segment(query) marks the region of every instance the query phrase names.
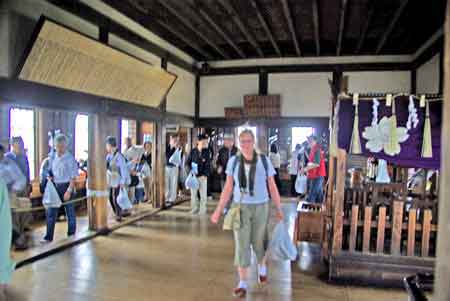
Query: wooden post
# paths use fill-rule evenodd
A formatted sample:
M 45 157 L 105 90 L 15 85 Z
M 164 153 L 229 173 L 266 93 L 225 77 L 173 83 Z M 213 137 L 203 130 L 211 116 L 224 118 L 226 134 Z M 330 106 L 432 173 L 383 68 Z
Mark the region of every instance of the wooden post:
M 379 253 L 383 253 L 384 251 L 384 240 L 385 234 L 386 214 L 386 207 L 380 207 L 379 209 L 378 218 L 377 237 L 377 241 L 376 252 Z
M 106 152 L 105 147 L 105 139 L 108 133 L 108 124 L 106 114 L 95 114 L 97 115 L 89 114 L 89 145 L 88 168 L 88 195 L 90 195 L 88 202 L 89 229 L 98 231 L 106 229 L 108 227 L 107 216 L 107 211 L 108 193 L 106 179 L 106 169 L 105 156 Z
M 424 215 L 422 227 L 422 252 L 421 250 L 422 257 L 428 257 L 429 255 L 429 249 L 430 235 L 431 229 L 432 211 L 428 209 L 424 210 Z
M 358 224 L 359 205 L 354 205 L 352 206 L 351 217 L 350 236 L 349 246 L 349 250 L 350 252 L 354 252 L 356 247 L 357 234 Z
M 334 207 L 333 218 L 333 226 L 332 255 L 336 255 L 342 250 L 343 220 L 344 197 L 345 191 L 346 164 L 347 155 L 345 150 L 341 149 L 338 149 L 337 163 L 336 186 L 336 195 Z
M 363 238 L 363 252 L 366 253 L 370 252 L 371 229 L 372 213 L 372 207 L 368 206 L 366 208 L 365 206 L 364 219 Z
M 392 255 L 396 256 L 401 255 L 401 237 L 403 221 L 403 207 L 404 203 L 399 201 L 394 201 L 393 207 L 392 230 L 391 252 L 391 256 Z
M 48 142 L 48 130 L 47 124 L 46 111 L 38 108 L 36 111 L 36 115 L 37 137 L 37 146 L 38 144 L 37 151 L 37 164 L 35 164 L 38 169 L 38 172 L 35 174 L 39 174 L 39 170 L 43 160 L 47 157 L 49 151 Z
M 408 231 L 407 252 L 407 256 L 414 256 L 415 244 L 416 224 L 416 209 L 412 207 L 409 211 L 408 226 Z
M 166 154 L 166 132 L 164 122 L 160 121 L 162 122 L 155 123 L 155 140 L 156 140 L 153 144 L 153 151 L 152 149 L 153 156 L 152 160 L 154 166 L 153 183 L 153 190 L 156 192 L 153 194 L 154 198 L 153 203 L 155 208 L 160 208 L 164 206 L 165 200 L 165 176 Z
M 435 297 L 434 299 L 439 301 L 450 300 L 450 287 L 448 283 L 450 276 L 450 202 L 447 201 L 450 194 L 450 167 L 450 77 L 450 3 L 447 3 L 445 28 L 444 47 L 444 100 L 442 104 L 443 113 L 441 139 L 441 163 L 439 193 L 439 220 L 438 229 L 437 252 L 437 259 L 434 291 Z
M 257 128 L 257 140 L 258 148 L 261 153 L 268 154 L 268 148 L 269 150 L 268 141 L 268 130 L 267 126 L 263 123 L 258 123 Z

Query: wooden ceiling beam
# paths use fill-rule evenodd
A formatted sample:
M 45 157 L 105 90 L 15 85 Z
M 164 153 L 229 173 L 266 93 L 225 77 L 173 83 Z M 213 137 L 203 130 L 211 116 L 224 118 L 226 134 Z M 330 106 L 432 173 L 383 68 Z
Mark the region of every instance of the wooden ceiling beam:
M 246 58 L 246 56 L 242 49 L 235 43 L 234 42 L 228 34 L 217 24 L 205 10 L 201 5 L 197 5 L 194 9 L 194 6 L 192 9 L 200 14 L 208 24 L 214 28 L 216 32 L 218 32 L 227 42 L 233 49 L 235 49 L 241 58 Z
M 379 54 L 393 30 L 395 26 L 402 14 L 405 8 L 408 3 L 408 0 L 403 0 L 400 5 L 398 9 L 396 10 L 395 14 L 383 35 L 382 36 L 378 44 L 376 49 L 375 54 Z
M 347 8 L 348 0 L 342 0 L 342 3 L 340 13 L 340 20 L 338 38 L 337 45 L 336 56 L 340 56 L 342 48 L 342 42 L 344 34 L 345 22 L 345 17 Z
M 281 0 L 282 5 L 283 9 L 283 12 L 288 24 L 289 30 L 291 34 L 295 49 L 297 56 L 301 56 L 301 53 L 299 44 L 292 16 L 291 17 L 291 12 L 288 4 L 288 0 Z
M 259 21 L 266 33 L 278 56 L 282 56 L 280 49 L 266 21 L 263 16 L 256 0 L 250 0 L 250 2 L 254 9 L 257 15 L 257 17 Z
M 320 56 L 320 41 L 319 22 L 319 15 L 318 0 L 313 0 L 312 6 L 313 18 L 314 32 L 316 51 L 316 55 L 319 56 Z
M 156 18 L 151 18 L 153 22 L 154 21 L 159 25 L 182 41 L 190 47 L 197 51 L 197 52 L 203 56 L 208 60 L 212 60 L 214 58 L 213 57 L 210 53 L 206 51 L 199 45 L 194 41 L 189 38 L 184 34 L 175 29 L 174 28 L 174 27 L 167 24 L 161 20 Z
M 361 35 L 356 48 L 355 50 L 355 54 L 359 54 L 361 50 L 364 43 L 365 38 L 367 34 L 368 30 L 369 27 L 374 14 L 375 9 L 375 5 L 372 5 L 369 10 L 367 18 L 362 30 Z
M 230 56 L 222 49 L 215 43 L 204 34 L 194 27 L 194 25 L 185 17 L 180 14 L 178 10 L 173 7 L 167 0 L 156 0 L 171 13 L 182 23 L 199 37 L 205 42 L 218 52 L 222 57 L 226 59 L 230 59 Z
M 258 42 L 249 31 L 246 25 L 244 24 L 239 15 L 236 11 L 232 5 L 229 0 L 218 0 L 221 4 L 231 16 L 233 21 L 238 27 L 250 43 L 255 48 L 257 52 L 260 57 L 264 57 L 264 54 Z

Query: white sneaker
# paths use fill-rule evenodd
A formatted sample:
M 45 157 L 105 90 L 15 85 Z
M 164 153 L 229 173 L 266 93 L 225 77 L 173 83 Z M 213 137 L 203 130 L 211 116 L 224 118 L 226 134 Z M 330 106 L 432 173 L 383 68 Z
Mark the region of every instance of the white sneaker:
M 39 241 L 41 245 L 42 244 L 47 244 L 52 242 L 44 238 L 43 238 Z

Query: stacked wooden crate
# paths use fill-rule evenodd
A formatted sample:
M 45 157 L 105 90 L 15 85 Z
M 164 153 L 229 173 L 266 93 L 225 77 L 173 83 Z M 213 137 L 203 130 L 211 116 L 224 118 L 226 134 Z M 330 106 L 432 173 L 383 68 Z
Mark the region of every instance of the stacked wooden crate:
M 242 107 L 226 107 L 225 110 L 225 118 L 230 119 L 238 119 L 243 118 L 245 117 L 244 110 Z

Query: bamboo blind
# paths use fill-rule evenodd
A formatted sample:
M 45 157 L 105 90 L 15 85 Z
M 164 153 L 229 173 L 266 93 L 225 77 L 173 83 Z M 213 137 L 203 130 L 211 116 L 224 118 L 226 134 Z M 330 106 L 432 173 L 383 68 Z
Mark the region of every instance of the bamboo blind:
M 121 52 L 50 21 L 46 20 L 29 54 L 19 75 L 20 79 L 28 80 L 62 88 L 93 94 L 137 104 L 155 107 L 159 105 L 163 98 L 168 92 L 176 79 L 175 75 L 169 73 L 159 67 L 153 66 Z

